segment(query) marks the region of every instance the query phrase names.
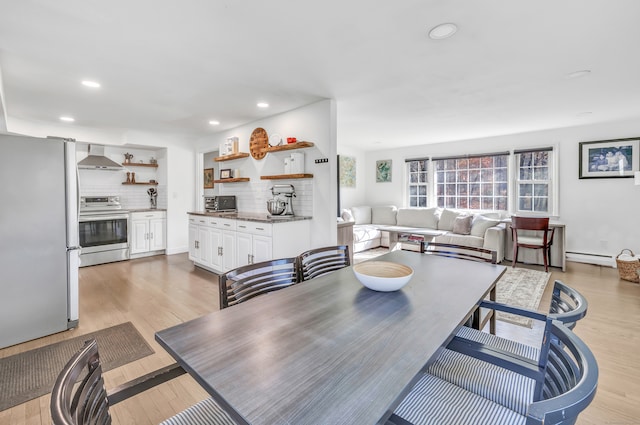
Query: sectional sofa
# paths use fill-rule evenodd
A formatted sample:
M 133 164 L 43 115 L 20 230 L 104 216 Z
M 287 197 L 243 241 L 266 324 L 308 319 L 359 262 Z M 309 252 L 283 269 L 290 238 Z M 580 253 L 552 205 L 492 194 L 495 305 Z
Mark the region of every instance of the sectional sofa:
M 342 220 L 354 222 L 353 231 L 354 242 L 353 252 L 359 252 L 364 250 L 381 246 L 388 247 L 390 243 L 390 236 L 389 231 L 424 236 L 425 240 L 466 246 L 486 248 L 496 251 L 498 261 L 503 261 L 504 255 L 505 225 L 500 222 L 500 214 L 495 212 L 480 213 L 472 214 L 468 212 L 437 208 L 397 208 L 393 206 L 357 206 L 342 211 Z

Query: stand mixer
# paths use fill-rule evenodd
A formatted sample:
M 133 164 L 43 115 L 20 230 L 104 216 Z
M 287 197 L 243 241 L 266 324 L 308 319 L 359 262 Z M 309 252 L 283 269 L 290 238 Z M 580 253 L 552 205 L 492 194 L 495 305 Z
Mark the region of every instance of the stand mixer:
M 274 196 L 273 200 L 267 201 L 268 210 L 273 215 L 293 216 L 294 214 L 292 207 L 292 198 L 296 196 L 294 185 L 288 184 L 280 184 L 278 185 L 274 185 L 271 189 L 272 195 Z M 272 208 L 273 205 L 281 207 L 284 203 L 284 208 L 278 208 L 276 209 Z M 284 201 L 279 197 L 284 197 Z

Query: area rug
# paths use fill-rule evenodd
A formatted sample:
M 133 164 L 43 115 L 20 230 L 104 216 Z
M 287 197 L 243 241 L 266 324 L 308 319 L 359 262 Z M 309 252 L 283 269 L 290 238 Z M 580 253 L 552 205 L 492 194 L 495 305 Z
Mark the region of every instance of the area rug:
M 153 349 L 150 347 L 130 321 L 122 324 L 28 351 L 0 359 L 0 411 L 4 410 L 32 399 L 45 395 L 51 391 L 56 378 L 69 359 L 83 346 L 85 341 L 95 338 L 98 343 L 102 367 L 105 372 L 154 353 Z
M 536 310 L 538 307 L 546 286 L 550 278 L 551 273 L 521 268 L 514 268 L 508 267 L 505 273 L 498 282 L 496 288 L 496 297 L 498 302 L 529 309 Z M 502 312 L 497 312 L 496 319 L 502 321 L 530 328 L 532 327 L 532 320 L 524 317 Z

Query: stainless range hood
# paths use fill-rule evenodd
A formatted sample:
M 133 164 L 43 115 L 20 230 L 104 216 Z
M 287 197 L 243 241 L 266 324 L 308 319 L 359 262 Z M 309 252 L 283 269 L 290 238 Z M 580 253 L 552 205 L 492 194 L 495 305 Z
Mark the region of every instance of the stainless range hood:
M 78 169 L 116 170 L 121 170 L 125 167 L 104 156 L 104 146 L 98 145 L 89 145 L 88 150 L 88 156 L 84 159 L 78 162 Z

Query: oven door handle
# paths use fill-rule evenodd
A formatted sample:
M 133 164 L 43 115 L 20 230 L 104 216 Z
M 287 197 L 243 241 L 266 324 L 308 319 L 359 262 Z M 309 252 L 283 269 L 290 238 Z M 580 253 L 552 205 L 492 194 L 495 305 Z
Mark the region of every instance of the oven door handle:
M 104 221 L 107 220 L 118 220 L 123 219 L 128 220 L 129 216 L 128 214 L 122 214 L 120 215 L 98 215 L 84 216 L 80 216 L 79 221 L 80 222 Z

